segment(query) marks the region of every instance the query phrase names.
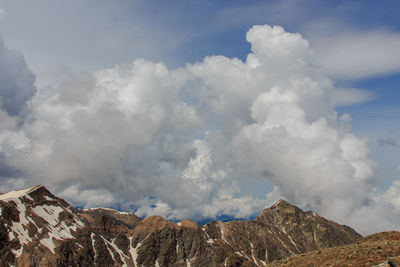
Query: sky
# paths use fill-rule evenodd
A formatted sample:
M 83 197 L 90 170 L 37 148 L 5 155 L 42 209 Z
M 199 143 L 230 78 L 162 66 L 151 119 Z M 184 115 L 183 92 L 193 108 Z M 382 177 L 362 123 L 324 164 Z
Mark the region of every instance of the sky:
M 400 22 L 398 18 L 399 1 L 318 1 L 314 0 L 252 1 L 155 1 L 58 0 L 22 1 L 0 0 L 0 191 L 5 191 L 41 184 L 80 208 L 101 206 L 134 211 L 140 216 L 160 215 L 175 221 L 188 218 L 198 221 L 216 218 L 250 218 L 282 197 L 305 210 L 310 209 L 342 224 L 347 224 L 363 234 L 386 230 L 400 230 L 400 100 Z

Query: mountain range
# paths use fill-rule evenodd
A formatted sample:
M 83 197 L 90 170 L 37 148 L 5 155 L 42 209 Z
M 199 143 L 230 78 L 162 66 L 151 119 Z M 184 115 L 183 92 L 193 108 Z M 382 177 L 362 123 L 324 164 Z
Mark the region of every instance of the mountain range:
M 202 225 L 187 219 L 177 223 L 168 221 L 160 216 L 153 216 L 143 219 L 130 212 L 125 212 L 104 208 L 80 209 L 74 208 L 64 200 L 54 195 L 43 186 L 37 186 L 30 188 L 0 194 L 0 266 L 156 266 L 192 267 L 269 266 L 374 266 L 398 266 L 400 254 L 400 232 L 386 232 L 364 237 L 348 226 L 341 225 L 310 211 L 305 211 L 281 199 L 270 207 L 265 209 L 252 220 L 246 221 L 212 222 Z

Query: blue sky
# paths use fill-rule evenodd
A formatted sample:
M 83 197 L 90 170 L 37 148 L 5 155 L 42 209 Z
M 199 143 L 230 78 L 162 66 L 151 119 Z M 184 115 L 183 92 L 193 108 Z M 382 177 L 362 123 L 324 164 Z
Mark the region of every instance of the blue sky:
M 388 200 L 399 190 L 400 116 L 400 22 L 398 18 L 399 1 L 318 1 L 314 0 L 252 1 L 126 1 L 77 1 L 22 1 L 0 0 L 0 31 L 5 43 L 0 60 L 6 84 L 14 79 L 24 81 L 14 89 L 22 94 L 12 94 L 4 85 L 0 92 L 3 101 L 21 107 L 20 114 L 1 113 L 0 142 L 0 188 L 4 190 L 40 183 L 44 184 L 71 201 L 87 207 L 99 205 L 135 208 L 143 216 L 161 214 L 174 220 L 186 216 L 200 219 L 224 215 L 245 217 L 255 213 L 278 198 L 283 197 L 304 208 L 310 208 L 367 232 L 372 231 L 355 217 L 365 218 L 372 209 L 378 215 L 389 209 L 400 210 L 400 199 Z M 255 55 L 261 63 L 266 47 L 279 54 L 279 42 L 284 46 L 286 40 L 294 40 L 293 55 L 306 62 L 304 69 L 293 74 L 289 68 L 280 68 L 292 59 L 273 58 L 266 65 L 262 79 L 256 72 L 244 73 L 252 64 L 247 58 Z M 281 111 L 283 124 L 274 128 L 300 131 L 305 139 L 284 137 L 270 143 L 262 137 L 272 140 L 279 133 L 261 127 L 273 122 L 261 115 L 271 113 L 272 101 L 289 101 L 294 94 L 300 101 Z M 315 81 L 324 93 L 312 95 L 292 88 L 286 92 L 270 89 L 276 86 L 287 87 L 286 74 Z M 391 213 L 389 217 L 373 223 L 375 228 L 395 227 L 399 214 Z M 318 150 L 318 146 L 305 137 L 312 133 L 316 124 L 322 132 L 318 136 L 321 148 L 336 147 L 330 152 Z M 280 32 L 279 28 L 251 28 L 255 25 L 281 25 L 286 32 L 274 40 L 271 36 Z M 361 187 L 352 198 L 343 197 L 346 187 Z M 306 122 L 290 113 L 292 109 L 305 114 Z M 330 214 L 323 209 L 333 200 L 336 206 Z M 192 205 L 181 205 L 179 197 L 187 196 Z M 316 155 L 303 160 L 302 155 L 313 149 Z M 291 168 L 293 159 L 299 158 L 299 166 Z M 331 172 L 342 178 L 327 177 L 319 178 Z M 30 76 L 30 70 L 37 80 L 33 85 Z M 299 188 L 313 181 L 315 186 Z M 278 160 L 268 154 L 283 155 Z M 326 119 L 327 126 L 317 119 Z M 302 126 L 293 123 L 298 118 Z M 334 168 L 324 164 L 331 161 Z M 331 185 L 333 194 L 326 191 Z M 308 171 L 301 166 L 310 166 Z

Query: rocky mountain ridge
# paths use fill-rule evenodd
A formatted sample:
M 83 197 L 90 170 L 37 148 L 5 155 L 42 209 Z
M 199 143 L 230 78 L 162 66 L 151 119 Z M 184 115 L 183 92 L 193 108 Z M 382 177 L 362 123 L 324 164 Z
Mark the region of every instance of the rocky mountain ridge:
M 400 266 L 400 232 L 391 231 L 374 234 L 363 238 L 355 243 L 313 251 L 307 253 L 294 255 L 284 259 L 275 261 L 267 265 L 269 267 L 315 267 L 325 266 L 340 267 L 344 266 L 349 267 L 360 267 L 364 266 L 385 267 L 393 267 Z
M 0 195 L 1 216 L 0 223 L 0 266 L 178 266 L 186 267 L 201 266 L 264 266 L 273 261 L 318 249 L 353 243 L 362 237 L 352 229 L 336 223 L 311 212 L 305 212 L 283 200 L 264 210 L 252 221 L 211 222 L 203 226 L 186 219 L 179 223 L 170 222 L 159 216 L 153 216 L 142 220 L 133 213 L 117 211 L 103 208 L 79 210 L 72 207 L 64 200 L 55 196 L 42 186 L 15 191 Z

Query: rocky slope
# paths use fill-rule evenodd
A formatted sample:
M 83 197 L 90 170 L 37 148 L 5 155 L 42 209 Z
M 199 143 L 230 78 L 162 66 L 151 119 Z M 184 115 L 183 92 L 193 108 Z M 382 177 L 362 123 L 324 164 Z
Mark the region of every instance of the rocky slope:
M 346 266 L 351 267 L 361 267 L 368 266 L 391 267 L 400 266 L 400 233 L 392 231 L 393 232 L 386 232 L 370 235 L 355 243 L 343 246 L 334 247 L 310 252 L 305 254 L 296 255 L 285 259 L 272 262 L 267 266 L 272 267 L 313 267 L 327 266 L 338 267 Z
M 132 213 L 101 208 L 82 210 L 75 209 L 63 200 L 54 196 L 43 185 L 0 195 L 1 216 L 0 223 L 0 266 L 7 266 L 178 266 L 186 267 L 193 266 L 263 266 L 275 260 L 317 249 L 353 243 L 362 237 L 349 227 L 340 225 L 310 212 L 306 212 L 282 200 L 262 212 L 252 221 L 211 222 L 202 226 L 187 219 L 179 223 L 170 222 L 159 216 L 154 216 L 142 220 Z

